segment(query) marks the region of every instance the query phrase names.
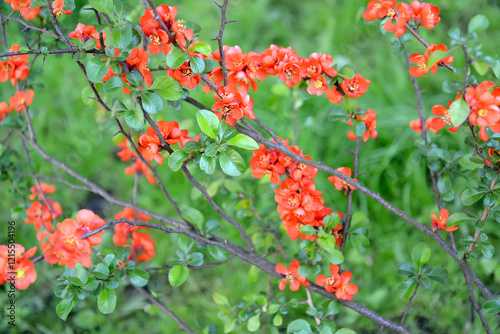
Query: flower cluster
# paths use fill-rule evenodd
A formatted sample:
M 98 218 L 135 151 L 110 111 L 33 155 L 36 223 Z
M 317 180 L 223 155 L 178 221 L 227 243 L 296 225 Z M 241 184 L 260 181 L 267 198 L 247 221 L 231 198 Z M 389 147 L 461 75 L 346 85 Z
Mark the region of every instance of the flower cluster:
M 480 127 L 479 136 L 486 142 L 489 138 L 485 129 L 487 127 L 492 131 L 496 133 L 500 133 L 500 87 L 495 87 L 492 81 L 485 81 L 480 84 L 472 87 L 468 87 L 465 96 L 465 100 L 470 107 L 471 108 L 469 118 L 472 125 Z
M 440 230 L 444 230 L 448 232 L 452 232 L 458 229 L 458 226 L 451 227 L 447 227 L 446 224 L 447 219 L 449 218 L 449 214 L 448 210 L 444 209 L 441 209 L 439 213 L 439 218 L 433 213 L 431 213 L 431 217 L 433 221 L 431 224 L 431 226 L 435 232 L 439 231 Z
M 277 210 L 288 235 L 293 241 L 300 237 L 303 239 L 315 240 L 317 236 L 311 236 L 301 233 L 300 230 L 304 225 L 309 225 L 317 228 L 324 225 L 323 220 L 327 215 L 331 214 L 333 210 L 324 206 L 324 202 L 321 191 L 316 190 L 314 180 L 314 178 L 319 171 L 315 168 L 297 161 L 276 150 L 269 151 L 261 144 L 259 149 L 253 151 L 253 156 L 250 161 L 250 167 L 253 171 L 252 176 L 259 179 L 269 174 L 271 183 L 277 185 L 281 184 L 280 188 L 275 190 L 275 199 L 278 204 Z M 286 139 L 284 143 L 291 151 L 309 160 L 313 160 L 308 156 L 305 156 L 296 144 L 290 147 Z M 341 224 L 336 227 L 334 234 L 338 245 L 342 243 Z M 282 183 L 280 176 L 286 173 L 289 175 Z
M 167 55 L 170 50 L 169 44 L 172 44 L 167 33 L 159 22 L 155 20 L 155 15 L 152 9 L 146 9 L 144 14 L 140 19 L 140 26 L 145 35 L 153 42 L 147 46 L 149 51 L 152 55 L 162 52 Z M 162 4 L 156 8 L 160 18 L 168 29 L 173 33 L 173 37 L 179 45 L 186 46 L 188 40 L 193 40 L 193 30 L 186 28 L 184 20 L 176 20 L 177 10 L 177 6 L 169 6 Z
M 438 65 L 441 62 L 448 65 L 452 63 L 454 59 L 452 55 L 442 58 L 434 59 L 434 63 L 429 66 L 429 59 L 432 53 L 437 52 L 447 52 L 447 47 L 443 44 L 435 45 L 437 44 L 431 44 L 427 49 L 424 55 L 422 55 L 415 53 L 410 56 L 410 61 L 418 65 L 411 67 L 409 71 L 412 76 L 416 78 L 420 77 L 422 75 L 427 75 L 430 70 L 433 76 L 436 73 Z
M 95 47 L 99 49 L 101 48 L 100 40 L 100 36 L 99 32 L 97 32 L 95 27 L 91 25 L 87 25 L 87 26 L 81 23 L 78 23 L 76 28 L 75 31 L 69 33 L 69 37 L 72 38 L 77 39 L 81 42 L 85 44 L 88 40 L 92 39 L 96 40 L 96 42 Z M 104 42 L 107 38 L 107 35 L 105 31 L 102 31 L 103 39 Z
M 25 220 L 26 225 L 27 224 L 33 223 L 35 230 L 39 230 L 43 225 L 45 230 L 51 233 L 55 231 L 51 221 L 58 218 L 62 213 L 62 207 L 58 202 L 54 202 L 51 198 L 46 195 L 53 194 L 56 190 L 55 186 L 40 182 L 41 187 L 35 186 L 30 189 L 31 193 L 29 198 L 33 201 L 30 206 L 26 211 L 27 217 Z M 48 203 L 43 200 L 42 191 L 45 196 Z M 36 197 L 40 201 L 34 201 Z M 51 207 L 53 211 L 49 208 Z
M 148 53 L 138 46 L 131 50 L 128 57 L 125 61 L 127 68 L 128 72 L 135 70 L 139 71 L 143 78 L 145 83 L 149 86 L 151 86 L 153 79 L 152 73 L 148 67 L 148 63 L 149 57 Z M 119 66 L 118 73 L 114 73 L 115 68 L 111 65 L 107 73 L 101 80 L 104 82 L 115 76 L 120 76 L 126 84 L 130 86 L 130 84 L 126 76 L 126 72 L 123 68 L 122 64 L 118 63 Z M 125 94 L 129 94 L 130 90 L 123 86 L 122 90 Z M 117 58 L 121 50 L 115 48 L 115 54 Z
M 383 26 L 386 31 L 393 32 L 395 37 L 401 37 L 406 31 L 406 24 L 409 23 L 416 29 L 421 26 L 427 29 L 433 29 L 435 25 L 439 23 L 441 19 L 439 16 L 439 8 L 428 3 L 416 1 L 409 3 L 399 2 L 396 7 L 396 0 L 389 0 L 385 1 L 381 0 L 373 0 L 368 2 L 367 10 L 362 15 L 365 20 L 370 21 L 378 19 L 387 18 Z
M 117 146 L 122 150 L 116 153 L 122 161 L 126 162 L 131 160 L 135 160 L 133 164 L 125 168 L 125 175 L 132 175 L 136 174 L 140 176 L 145 176 L 149 183 L 153 185 L 156 185 L 156 180 L 151 173 L 147 165 L 140 160 L 136 152 L 131 150 L 128 141 L 125 137 Z
M 355 118 L 364 122 L 366 128 L 365 132 L 362 137 L 363 141 L 367 142 L 368 138 L 370 137 L 374 139 L 378 137 L 378 132 L 374 129 L 376 129 L 376 124 L 377 120 L 375 111 L 371 109 L 367 110 L 369 111 L 366 111 L 364 116 L 355 115 Z M 351 140 L 355 140 L 358 138 L 354 135 L 353 131 L 350 131 L 347 136 Z M 353 125 L 353 124 L 352 120 L 347 123 L 349 125 Z
M 62 222 L 57 224 L 57 230 L 52 234 L 45 235 L 48 241 L 41 244 L 41 248 L 44 252 L 44 257 L 47 262 L 51 264 L 58 264 L 67 266 L 73 269 L 78 262 L 88 268 L 93 264 L 90 255 L 92 252 L 91 246 L 99 245 L 102 241 L 102 236 L 104 230 L 85 239 L 81 239 L 85 234 L 99 228 L 105 224 L 105 221 L 91 211 L 84 209 L 78 212 L 76 216 L 76 220 L 70 218 L 66 219 Z
M 0 284 L 7 282 L 12 285 L 18 290 L 23 290 L 29 287 L 29 285 L 35 282 L 37 275 L 33 263 L 28 259 L 34 255 L 37 248 L 36 246 L 27 251 L 25 249 L 22 245 L 16 244 L 9 244 L 8 246 L 4 245 L 0 245 Z
M 160 166 L 164 160 L 163 156 L 159 152 L 163 150 L 161 141 L 153 127 L 150 127 L 139 139 L 139 151 L 144 158 L 146 160 L 150 161 L 154 159 Z M 177 122 L 173 121 L 169 122 L 165 121 L 160 121 L 156 123 L 163 138 L 168 145 L 173 145 L 179 142 L 183 148 L 186 142 L 193 140 L 188 135 L 188 130 L 180 130 Z
M 246 89 L 241 85 L 238 90 L 234 85 L 229 85 L 224 87 L 219 88 L 217 94 L 215 92 L 213 96 L 216 102 L 212 107 L 212 112 L 213 110 L 220 120 L 225 119 L 228 124 L 234 126 L 238 120 L 242 118 L 244 115 L 250 119 L 255 119 L 255 116 L 252 110 L 253 106 L 253 101 L 247 93 Z
M 30 8 L 31 4 L 31 0 L 3 0 L 7 3 L 10 3 L 13 10 L 20 11 L 21 16 L 25 19 L 27 20 L 31 20 L 35 19 L 38 15 L 42 7 L 40 7 Z
M 330 267 L 330 277 L 326 277 L 325 275 L 319 275 L 316 279 L 316 284 L 320 286 L 324 286 L 326 291 L 331 293 L 335 293 L 335 296 L 339 299 L 348 300 L 352 300 L 354 295 L 358 293 L 358 287 L 354 284 L 348 282 L 352 279 L 352 273 L 345 271 L 339 274 L 340 267 L 337 265 L 332 264 Z
M 25 80 L 29 73 L 29 69 L 28 62 L 29 55 L 16 55 L 14 56 L 9 56 L 7 61 L 0 62 L 0 82 L 6 82 L 9 78 L 14 87 L 19 80 Z M 20 52 L 20 46 L 14 43 L 8 52 Z
M 290 289 L 293 291 L 298 291 L 301 286 L 309 286 L 310 284 L 306 277 L 299 275 L 298 271 L 300 264 L 298 260 L 293 260 L 288 268 L 280 263 L 276 265 L 275 270 L 276 272 L 281 274 L 286 277 L 280 281 L 279 285 L 279 289 L 282 290 L 286 289 L 287 282 L 290 282 Z
M 143 227 L 137 226 L 133 227 L 127 223 L 120 223 L 114 226 L 115 233 L 113 237 L 113 242 L 118 246 L 129 247 L 132 251 L 129 258 L 137 262 L 144 262 L 148 261 L 155 256 L 155 243 L 151 237 L 146 233 L 142 233 L 136 232 L 140 229 L 150 229 L 147 227 Z M 149 216 L 138 212 L 130 208 L 126 207 L 123 211 L 117 213 L 114 218 L 117 219 L 125 218 L 134 221 L 139 220 L 147 222 L 151 219 Z M 132 245 L 125 244 L 130 240 Z

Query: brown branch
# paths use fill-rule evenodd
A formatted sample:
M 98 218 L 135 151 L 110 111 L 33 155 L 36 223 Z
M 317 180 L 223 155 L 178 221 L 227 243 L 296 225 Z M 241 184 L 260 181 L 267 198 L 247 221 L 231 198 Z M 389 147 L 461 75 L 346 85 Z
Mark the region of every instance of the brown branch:
M 345 248 L 350 225 L 351 215 L 352 203 L 354 191 L 353 189 L 349 189 L 348 196 L 348 202 L 344 221 L 343 232 L 344 232 L 341 246 L 340 250 L 343 254 Z M 353 168 L 353 178 L 356 179 L 358 175 L 358 163 L 359 153 L 360 141 L 360 137 L 357 137 L 356 142 L 355 150 L 356 151 L 352 152 L 354 157 Z
M 60 38 L 59 39 L 65 43 L 68 47 L 69 48 L 71 48 L 76 45 L 70 42 L 68 38 L 62 31 L 59 25 L 57 18 L 53 12 L 53 10 L 52 5 L 50 0 L 46 0 L 46 7 L 48 11 L 51 18 L 51 21 L 56 31 Z
M 3 23 L 2 24 L 4 28 L 4 21 L 2 20 L 8 20 L 17 22 L 23 25 L 28 29 L 38 31 L 46 34 L 56 39 L 63 41 L 60 37 L 50 32 L 45 29 L 40 28 L 29 25 L 22 20 L 18 18 L 16 18 L 9 16 L 4 15 L 0 12 L 0 19 L 1 19 Z M 5 36 L 5 29 L 3 29 L 3 33 Z M 6 46 L 5 49 L 9 49 Z
M 193 269 L 202 269 L 206 268 L 219 266 L 223 265 L 227 263 L 232 259 L 235 257 L 231 254 L 231 256 L 228 260 L 214 263 L 209 263 L 198 266 L 195 266 L 187 265 L 188 268 Z M 143 270 L 147 271 L 160 270 L 171 269 L 175 266 L 160 266 L 162 267 L 158 267 L 140 268 Z
M 219 50 L 221 62 L 221 66 L 223 75 L 223 85 L 226 86 L 228 85 L 228 72 L 226 64 L 224 51 L 222 39 L 225 27 L 228 22 L 227 20 L 226 22 L 226 12 L 227 8 L 228 0 L 224 0 L 223 5 L 219 5 L 216 1 L 215 4 L 220 8 L 221 14 L 221 23 L 218 35 L 215 39 L 218 43 Z

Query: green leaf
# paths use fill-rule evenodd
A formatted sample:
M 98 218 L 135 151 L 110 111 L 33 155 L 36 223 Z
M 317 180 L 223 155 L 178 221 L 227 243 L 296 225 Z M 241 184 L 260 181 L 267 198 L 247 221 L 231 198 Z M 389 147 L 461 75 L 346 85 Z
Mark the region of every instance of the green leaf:
M 437 184 L 439 192 L 443 194 L 446 193 L 448 193 L 452 188 L 452 184 L 449 176 L 448 175 L 444 175 L 438 179 L 438 184 Z
M 113 41 L 114 45 L 115 46 L 121 50 L 127 50 L 127 45 L 128 47 L 132 40 L 132 27 L 129 23 L 125 23 L 120 25 L 113 27 L 112 32 Z
M 112 94 L 118 91 L 123 87 L 125 86 L 125 82 L 118 76 L 114 76 L 110 78 L 103 84 L 102 88 L 104 93 L 107 94 Z
M 214 246 L 207 246 L 208 250 L 210 254 L 215 260 L 220 261 L 225 261 L 229 259 L 230 258 L 230 254 L 229 252 Z
M 406 263 L 401 264 L 398 269 L 398 274 L 402 276 L 408 276 L 406 277 L 412 276 L 414 276 L 418 275 L 418 271 L 417 273 L 411 263 L 406 262 Z
M 340 223 L 340 219 L 339 215 L 335 212 L 331 214 L 325 217 L 324 217 L 323 221 L 325 229 L 329 229 L 328 228 L 332 229 L 336 227 Z
M 67 275 L 67 279 L 74 285 L 78 286 L 82 286 L 86 284 L 88 280 L 88 276 L 87 271 L 80 263 L 77 263 L 74 269 L 74 273 L 73 275 L 69 277 Z
M 287 333 L 303 333 L 300 331 L 304 331 L 304 333 L 312 333 L 312 331 L 310 326 L 308 322 L 302 319 L 298 319 L 293 321 L 287 326 Z
M 168 278 L 170 285 L 174 287 L 182 285 L 187 279 L 189 275 L 189 269 L 187 266 L 181 265 L 175 265 L 169 272 Z
M 357 108 L 358 103 L 358 99 L 356 98 L 352 98 L 346 95 L 345 97 L 344 95 L 344 105 L 347 111 L 350 113 L 354 112 Z
M 470 108 L 468 104 L 462 99 L 457 99 L 459 100 L 454 101 L 450 106 L 449 112 L 451 121 L 453 125 L 454 126 L 458 126 L 462 124 L 469 116 L 470 112 Z
M 257 142 L 253 139 L 243 134 L 239 134 L 234 137 L 230 139 L 227 143 L 228 146 L 233 146 L 248 150 L 255 150 L 259 148 L 259 146 Z
M 310 225 L 305 225 L 300 228 L 300 233 L 310 236 L 314 235 L 318 232 L 316 228 L 314 226 Z
M 58 304 L 56 307 L 56 312 L 59 317 L 64 321 L 66 320 L 69 314 L 75 305 L 76 303 L 76 298 L 73 296 L 72 298 L 64 299 L 60 302 Z
M 351 68 L 347 67 L 346 67 L 342 69 L 340 73 L 338 73 L 338 75 L 346 79 L 353 79 L 355 75 L 355 73 Z
M 166 58 L 166 63 L 168 67 L 172 69 L 176 69 L 180 67 L 183 63 L 188 61 L 190 56 L 181 49 L 177 47 L 174 47 L 168 54 Z
M 469 23 L 468 28 L 468 33 L 478 32 L 486 30 L 489 26 L 489 21 L 487 17 L 483 15 L 479 14 L 479 15 L 474 16 Z
M 108 277 L 110 273 L 109 267 L 102 263 L 98 263 L 95 267 L 93 271 L 94 276 L 95 276 L 100 279 L 104 279 Z
M 224 333 L 231 333 L 233 331 L 238 319 L 236 318 L 230 318 L 226 323 L 225 321 L 224 328 Z
M 113 312 L 115 310 L 117 298 L 116 295 L 116 290 L 105 287 L 101 292 L 98 297 L 98 307 L 101 313 L 105 314 L 109 314 Z
M 366 126 L 364 122 L 360 120 L 356 119 L 354 119 L 353 122 L 353 134 L 357 137 L 362 137 L 366 130 Z
M 219 65 L 211 58 L 206 58 L 203 60 L 205 64 L 205 68 L 204 72 L 206 73 L 210 72 L 215 69 Z
M 190 67 L 194 74 L 200 74 L 204 72 L 205 68 L 205 64 L 203 60 L 201 58 L 197 57 L 191 57 L 190 62 Z
M 117 100 L 115 100 L 112 107 L 111 114 L 112 117 L 116 117 L 123 113 L 127 111 L 130 111 L 121 101 Z
M 181 99 L 183 93 L 182 88 L 177 80 L 170 77 L 165 76 L 165 77 L 156 78 L 151 86 L 148 90 L 156 91 L 160 96 L 168 100 L 172 101 L 176 101 Z
M 141 130 L 145 125 L 145 119 L 141 108 L 140 107 L 135 109 L 134 111 L 129 110 L 125 112 L 124 111 L 123 117 L 124 115 L 124 119 L 127 124 L 132 130 L 137 131 Z
M 473 218 L 462 212 L 458 212 L 451 215 L 449 217 L 446 222 L 446 226 L 448 227 L 452 227 L 461 223 L 462 223 L 474 220 Z
M 195 44 L 190 47 L 190 51 L 195 51 L 199 53 L 203 54 L 209 57 L 212 51 L 211 48 L 208 44 L 200 42 L 200 43 Z
M 116 250 L 116 255 L 122 264 L 123 263 L 127 260 L 131 253 L 131 249 L 128 247 L 118 247 Z
M 135 269 L 127 273 L 130 280 L 132 284 L 136 286 L 141 287 L 145 286 L 148 282 L 149 280 L 149 276 L 148 272 L 138 268 Z
M 474 60 L 473 59 L 472 64 L 477 73 L 482 76 L 486 75 L 488 73 L 489 67 L 488 63 L 484 61 L 480 61 Z
M 495 65 L 493 68 L 493 72 L 494 76 L 498 79 L 500 78 L 500 60 L 496 60 Z
M 455 27 L 448 30 L 448 36 L 453 39 L 458 40 L 460 37 L 460 29 L 457 27 Z
M 412 260 L 415 265 L 420 269 L 426 263 L 427 263 L 430 257 L 431 253 L 430 247 L 427 244 L 423 243 L 418 243 L 413 249 L 411 255 Z
M 448 283 L 448 273 L 446 269 L 444 268 L 435 268 L 425 277 L 427 277 L 432 280 L 436 281 L 445 285 L 449 284 Z
M 99 11 L 109 15 L 112 15 L 113 11 L 113 0 L 89 0 L 89 2 L 91 6 Z
M 229 137 L 236 131 L 234 127 L 230 126 L 225 120 L 222 120 L 220 123 L 218 133 L 218 142 L 220 143 L 224 142 L 225 139 Z
M 154 114 L 162 110 L 163 106 L 163 103 L 161 97 L 156 92 L 152 91 L 145 91 L 142 96 L 142 105 L 145 111 L 149 113 L 150 114 Z
M 403 281 L 398 287 L 399 293 L 401 298 L 405 299 L 409 299 L 416 287 L 416 283 L 414 279 L 408 279 L 410 280 Z
M 280 313 L 276 313 L 276 314 L 273 318 L 273 325 L 276 326 L 281 326 L 283 322 L 283 321 L 282 317 Z
M 442 61 L 443 58 L 445 58 L 448 52 L 447 51 L 437 50 L 429 55 L 429 57 L 426 68 L 428 71 L 434 65 L 439 62 Z
M 83 286 L 81 288 L 86 291 L 91 292 L 95 291 L 99 286 L 99 281 L 94 277 L 90 277 L 87 283 Z
M 29 8 L 45 7 L 46 5 L 46 0 L 32 0 L 31 3 L 30 7 Z
M 191 254 L 190 253 L 189 258 L 188 265 L 193 266 L 199 266 L 203 265 L 204 261 L 204 257 L 202 253 L 196 252 Z
M 94 57 L 88 62 L 86 67 L 87 75 L 90 81 L 94 82 L 98 82 L 102 80 L 102 79 L 107 73 L 109 69 L 109 61 L 103 61 L 98 58 L 99 57 Z
M 489 259 L 492 258 L 495 252 L 495 247 L 489 244 L 480 244 L 478 245 L 481 250 L 481 251 L 485 257 Z
M 214 293 L 213 295 L 213 299 L 214 301 L 217 305 L 230 306 L 229 303 L 228 299 L 223 295 L 218 293 Z
M 249 319 L 247 323 L 247 327 L 248 331 L 253 332 L 257 331 L 260 327 L 260 314 L 257 314 Z
M 143 78 L 139 71 L 138 70 L 134 70 L 126 74 L 126 77 L 129 83 L 134 87 L 139 87 L 141 86 L 143 82 Z
M 480 200 L 484 195 L 484 193 L 477 191 L 479 190 L 473 189 L 466 189 L 462 194 L 461 196 L 461 200 L 464 206 L 469 206 Z
M 200 168 L 208 174 L 212 174 L 215 170 L 217 158 L 215 157 L 209 157 L 205 154 L 201 156 L 200 163 Z
M 356 332 L 348 328 L 343 328 L 338 330 L 333 334 L 356 334 Z
M 483 305 L 483 309 L 486 313 L 494 315 L 498 313 L 500 313 L 500 302 L 499 302 L 495 300 L 489 300 Z
M 174 171 L 175 171 L 179 170 L 182 166 L 183 162 L 188 158 L 188 154 L 184 152 L 181 150 L 177 150 L 170 155 L 168 159 L 168 164 L 170 168 Z
M 196 116 L 198 124 L 200 128 L 203 132 L 204 133 L 211 138 L 216 139 L 216 134 L 219 128 L 220 123 L 218 118 L 215 114 L 210 111 L 206 110 L 199 110 Z
M 345 122 L 347 123 L 350 119 L 348 115 L 347 111 L 341 108 L 335 108 L 331 110 L 328 116 L 328 119 L 331 121 L 336 121 L 340 120 Z
M 245 170 L 245 164 L 243 158 L 234 150 L 230 149 L 227 152 L 223 151 L 220 152 L 219 161 L 221 168 L 225 174 L 232 176 L 240 176 Z
M 342 253 L 338 249 L 334 249 L 330 252 L 323 252 L 322 254 L 323 256 L 329 263 L 334 264 L 340 264 L 344 262 L 344 257 Z

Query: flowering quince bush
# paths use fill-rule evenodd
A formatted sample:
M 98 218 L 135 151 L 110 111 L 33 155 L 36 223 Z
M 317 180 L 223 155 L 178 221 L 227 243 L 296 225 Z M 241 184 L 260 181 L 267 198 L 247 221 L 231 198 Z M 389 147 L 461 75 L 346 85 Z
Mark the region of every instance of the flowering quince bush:
M 0 284 L 36 293 L 37 277 L 47 276 L 58 303 L 54 310 L 61 321 L 70 321 L 89 309 L 108 314 L 124 309 L 133 289 L 173 320 L 165 332 L 212 333 L 248 332 L 277 333 L 347 333 L 372 330 L 406 333 L 420 329 L 414 301 L 433 299 L 426 290 L 432 288 L 442 294 L 468 294 L 476 330 L 494 333 L 500 308 L 491 277 L 476 273 L 477 264 L 487 260 L 493 267 L 497 235 L 490 226 L 500 222 L 498 177 L 500 172 L 500 59 L 483 54 L 480 36 L 489 26 L 489 20 L 482 14 L 473 15 L 464 31 L 457 27 L 448 31 L 449 41 L 435 40 L 433 32 L 442 20 L 439 7 L 426 2 L 367 1 L 359 15 L 367 22 L 375 21 L 383 32 L 394 34 L 394 50 L 406 64 L 407 78 L 416 91 L 418 119 L 410 121 L 416 152 L 424 157 L 428 183 L 411 186 L 433 192 L 433 206 L 419 206 L 419 214 L 404 211 L 367 186 L 366 171 L 361 169 L 363 147 L 378 147 L 377 123 L 390 115 L 367 103 L 367 93 L 385 79 L 354 71 L 355 65 L 339 65 L 334 55 L 314 51 L 307 56 L 302 50 L 271 44 L 263 50 L 247 50 L 222 43 L 231 12 L 228 0 L 217 3 L 221 20 L 214 51 L 190 12 L 172 3 L 159 4 L 152 1 L 90 0 L 82 5 L 71 0 L 5 0 L 0 14 L 4 52 L 0 53 L 0 81 L 9 98 L 0 103 L 0 129 L 6 133 L 0 141 L 0 176 L 20 199 L 17 215 L 23 217 L 23 245 L 9 241 L 0 246 Z M 105 118 L 116 135 L 103 141 L 113 147 L 121 166 L 112 170 L 114 183 L 134 182 L 126 194 L 116 193 L 46 150 L 37 119 L 41 119 L 37 79 L 51 69 L 33 67 L 56 55 L 80 68 L 82 86 L 66 87 L 81 94 L 86 104 L 97 109 L 96 118 Z M 313 146 L 319 143 L 296 142 L 301 127 L 294 115 L 295 133 L 278 133 L 263 122 L 266 111 L 256 107 L 265 81 L 277 82 L 270 93 L 289 98 L 295 112 L 309 101 L 322 99 L 329 104 L 329 127 L 342 135 L 351 159 L 342 166 L 330 157 L 315 157 Z M 179 318 L 177 307 L 155 291 L 162 284 L 180 290 L 199 279 L 194 270 L 233 264 L 240 260 L 250 265 L 247 279 L 260 284 L 259 271 L 269 275 L 265 292 L 249 291 L 237 301 L 211 285 L 212 309 L 219 322 Z M 411 262 L 378 263 L 403 277 L 398 286 L 386 286 L 389 296 L 399 295 L 397 311 L 386 309 L 382 300 L 370 299 L 369 279 L 361 273 L 377 254 L 365 255 L 381 241 L 369 237 L 369 203 L 395 215 L 424 237 L 425 242 L 405 241 L 401 252 L 410 254 Z M 96 194 L 114 208 L 101 211 L 88 205 L 72 211 L 62 187 Z M 201 205 L 177 202 L 186 197 L 173 191 L 178 179 L 190 184 L 191 200 L 206 201 Z M 442 85 L 446 94 L 422 94 L 443 71 L 451 75 Z M 346 308 L 373 322 L 369 325 L 344 321 Z M 7 24 L 33 33 L 24 40 L 6 33 Z M 457 150 L 445 146 L 443 133 L 466 143 Z M 144 199 L 154 193 L 172 210 L 164 215 L 161 204 Z M 448 267 L 455 266 L 463 277 L 448 278 Z M 411 55 L 407 52 L 412 38 L 419 43 Z M 441 102 L 426 110 L 427 99 Z M 166 252 L 167 247 L 173 261 L 157 256 Z M 459 331 L 469 331 L 471 323 L 462 323 Z M 105 163 L 106 156 L 93 156 L 98 163 Z M 450 310 L 437 306 L 437 316 Z M 58 170 L 49 174 L 42 165 Z M 352 262 L 358 253 L 366 259 Z M 374 278 L 376 287 L 387 283 Z M 87 14 L 77 17 L 76 8 Z M 221 204 L 219 193 L 227 195 Z

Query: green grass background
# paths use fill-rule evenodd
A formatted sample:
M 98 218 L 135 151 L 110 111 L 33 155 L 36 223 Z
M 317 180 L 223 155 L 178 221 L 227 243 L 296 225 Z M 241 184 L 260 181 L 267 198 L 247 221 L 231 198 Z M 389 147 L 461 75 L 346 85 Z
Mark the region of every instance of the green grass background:
M 244 52 L 265 50 L 271 44 L 290 46 L 303 58 L 314 52 L 330 53 L 338 64 L 347 64 L 372 82 L 367 93 L 360 100 L 360 108 L 376 110 L 378 138 L 361 144 L 359 181 L 423 223 L 430 224 L 430 212 L 438 212 L 425 161 L 418 149 L 420 137 L 409 128 L 408 122 L 417 117 L 415 96 L 403 55 L 394 52 L 392 35 L 381 33 L 378 22 L 367 23 L 360 17 L 368 1 L 315 0 L 309 1 L 232 0 L 228 8 L 228 19 L 238 21 L 227 26 L 224 36 L 224 44 L 240 46 Z M 434 282 L 429 290 L 419 290 L 405 325 L 415 333 L 481 333 L 481 324 L 473 315 L 463 277 L 456 264 L 433 242 L 366 196 L 355 194 L 354 210 L 363 212 L 370 221 L 367 227 L 371 246 L 365 253 L 359 253 L 348 243 L 343 269 L 351 271 L 360 290 L 354 299 L 397 323 L 407 303 L 398 296 L 397 286 L 403 279 L 396 274 L 399 264 L 410 261 L 412 247 L 423 240 L 433 249 L 429 265 L 449 270 L 449 285 L 443 286 Z M 121 200 L 128 201 L 132 194 L 133 178 L 124 175 L 125 164 L 116 159 L 112 139 L 117 127 L 95 103 L 83 104 L 81 91 L 86 83 L 77 65 L 65 55 L 47 57 L 44 64 L 38 57 L 32 85 L 36 93 L 31 110 L 40 145 L 50 154 L 103 187 Z M 132 287 L 120 287 L 118 309 L 108 317 L 99 313 L 94 300 L 81 301 L 65 323 L 56 316 L 55 307 L 59 300 L 54 296 L 55 278 L 63 272 L 40 261 L 36 266 L 39 279 L 29 289 L 17 293 L 17 332 L 72 333 L 94 332 L 127 333 L 141 331 L 152 333 L 173 333 L 177 327 L 169 317 L 147 302 Z M 215 292 L 226 295 L 233 304 L 240 302 L 243 296 L 250 293 L 265 294 L 268 278 L 262 273 L 256 283 L 249 279 L 249 265 L 235 259 L 224 266 L 193 271 L 188 281 L 179 288 L 169 287 L 166 271 L 153 275 L 155 294 L 191 327 L 197 328 L 214 323 L 222 333 L 222 323 L 217 317 L 218 311 L 210 296 Z M 325 96 L 307 99 L 297 114 L 300 131 L 297 143 L 306 154 L 333 167 L 352 166 L 352 157 L 346 150 L 354 150 L 354 142 L 347 140 L 348 125 L 328 121 L 327 116 L 332 107 Z M 497 53 L 500 10 L 496 1 L 478 0 L 472 5 L 470 1 L 435 0 L 431 3 L 440 7 L 442 20 L 433 31 L 421 30 L 422 36 L 431 43 L 450 43 L 446 33 L 452 27 L 466 28 L 470 18 L 480 13 L 489 17 L 490 28 L 480 34 L 485 54 L 493 56 Z M 282 84 L 275 78 L 269 77 L 252 96 L 255 114 L 283 138 L 292 138 L 294 134 L 292 103 L 288 97 L 274 94 Z M 220 24 L 219 10 L 210 0 L 185 0 L 166 3 L 178 6 L 178 17 L 194 21 L 202 26 L 201 40 L 216 48 L 215 38 Z M 0 197 L 1 221 L 16 219 L 17 242 L 29 247 L 37 244 L 32 226 L 23 224 L 25 203 L 8 182 L 2 182 Z M 69 189 L 60 184 L 53 198 L 63 205 L 65 218 L 82 208 L 93 208 L 105 219 L 110 219 L 120 208 L 103 204 L 99 198 L 85 192 Z M 157 169 L 177 202 L 201 211 L 207 219 L 220 219 L 201 198 L 195 196 L 192 187 L 180 172 L 173 174 L 165 164 Z M 263 218 L 279 221 L 269 183 L 256 181 L 247 173 L 239 180 Z M 441 67 L 435 76 L 427 76 L 418 80 L 424 90 L 424 113 L 428 116 L 433 105 L 444 104 L 455 97 L 442 91 L 442 81 L 450 79 L 450 72 Z M 235 195 L 220 187 L 214 199 L 247 228 L 255 230 L 256 222 Z M 140 181 L 138 204 L 171 217 L 176 217 L 171 205 L 145 180 Z M 336 318 L 337 327 L 349 327 L 361 333 L 378 331 L 377 325 L 344 307 Z M 154 119 L 177 120 L 194 135 L 200 131 L 194 121 L 196 108 L 186 105 L 179 113 L 166 107 Z M 320 173 L 316 179 L 317 187 L 323 191 L 326 204 L 336 211 L 345 211 L 347 199 L 326 180 L 327 175 Z M 165 265 L 177 249 L 174 237 L 152 232 L 157 243 L 157 255 L 150 265 Z M 492 274 L 498 265 L 497 257 L 472 263 L 473 267 L 494 293 L 498 292 L 498 279 Z M 75 14 L 60 19 L 65 32 L 72 32 L 77 22 L 95 25 L 95 19 L 80 8 L 87 2 L 77 0 Z M 453 134 L 443 131 L 434 137 L 439 146 L 453 152 L 465 148 L 463 133 Z M 14 21 L 7 26 L 8 43 L 33 42 L 35 35 L 31 32 L 18 33 L 22 29 Z M 452 212 L 461 210 L 459 196 L 471 177 L 457 176 L 452 179 L 456 197 L 445 206 Z M 42 161 L 34 151 L 31 158 L 40 163 L 40 173 L 54 177 L 64 174 Z M 278 280 L 272 279 L 273 296 L 287 296 L 305 300 L 305 293 L 280 292 L 277 288 Z M 282 231 L 276 231 L 286 249 L 293 255 L 299 248 Z M 303 306 L 285 316 L 284 324 L 300 317 L 311 321 Z M 7 101 L 14 91 L 8 82 L 0 87 L 0 101 Z M 209 185 L 223 177 L 218 173 L 208 177 L 196 171 L 196 177 Z M 426 51 L 418 42 L 411 40 L 405 43 L 409 53 Z M 458 245 L 462 236 L 473 233 L 473 226 L 462 226 L 455 234 Z M 139 1 L 126 1 L 136 7 L 129 19 L 136 23 L 141 14 Z M 493 244 L 498 244 L 497 225 L 486 227 Z M 235 239 L 236 233 L 221 221 L 222 236 Z M 192 94 L 209 106 L 212 102 L 212 97 L 199 91 Z M 463 56 L 456 51 L 454 67 L 464 66 Z M 0 305 L 7 305 L 7 293 L 0 293 Z M 104 245 L 112 247 L 111 234 L 106 234 Z M 10 13 L 9 5 L 1 2 L 2 13 Z M 498 321 L 488 316 L 491 327 L 498 328 Z M 269 260 L 286 263 L 285 259 L 272 255 Z M 20 150 L 19 165 L 24 167 L 24 153 Z M 10 330 L 2 319 L 0 330 Z M 246 333 L 245 327 L 239 326 L 236 333 Z M 206 262 L 216 262 L 205 252 Z M 0 242 L 5 244 L 4 232 L 0 232 Z M 315 295 L 314 302 L 318 304 L 323 300 Z M 55 46 L 49 37 L 46 45 Z M 251 154 L 244 155 L 248 163 Z

